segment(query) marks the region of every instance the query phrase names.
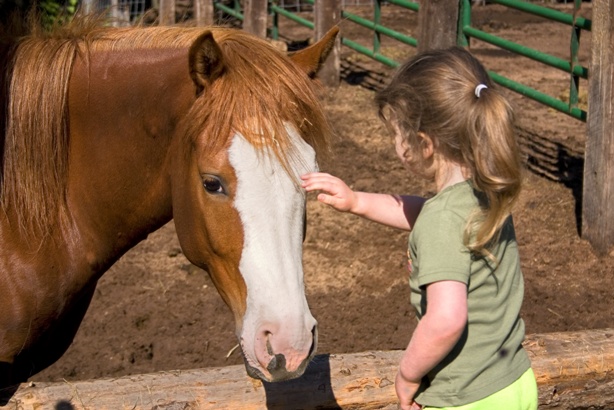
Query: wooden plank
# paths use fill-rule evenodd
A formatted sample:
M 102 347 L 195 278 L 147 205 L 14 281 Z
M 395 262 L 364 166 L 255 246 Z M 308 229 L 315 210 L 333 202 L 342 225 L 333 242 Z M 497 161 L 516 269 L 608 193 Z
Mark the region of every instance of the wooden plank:
M 267 12 L 268 0 L 244 0 L 244 14 L 243 29 L 248 32 L 262 38 L 266 38 L 267 32 Z
M 595 0 L 593 4 L 591 58 L 589 66 L 589 86 L 588 99 L 589 109 L 587 123 L 587 139 L 586 143 L 583 187 L 582 236 L 588 240 L 599 254 L 603 255 L 609 252 L 614 244 L 614 47 L 614 0 Z
M 420 7 L 418 21 L 418 27 L 419 31 L 418 40 L 418 51 L 421 52 L 426 50 L 451 47 L 457 44 L 457 30 L 459 14 L 459 6 L 460 2 L 457 0 L 428 0 L 420 2 Z
M 342 4 L 341 0 L 316 0 L 314 9 L 315 13 L 314 32 L 316 42 L 320 39 L 333 27 L 339 24 L 341 18 Z M 335 41 L 335 45 L 324 63 L 318 73 L 318 78 L 322 84 L 328 87 L 338 87 L 340 83 L 341 62 L 340 57 L 341 35 L 338 35 Z
M 303 377 L 297 380 L 271 384 L 250 379 L 242 366 L 168 372 L 130 376 L 118 378 L 75 382 L 22 384 L 6 406 L 23 410 L 64 408 L 58 404 L 72 405 L 74 409 L 245 409 L 312 408 L 377 409 L 396 408 L 394 380 L 402 351 L 374 351 L 354 354 L 319 355 L 314 360 Z M 531 358 L 539 387 L 540 409 L 614 408 L 614 328 L 579 332 L 539 334 L 529 336 L 524 344 Z

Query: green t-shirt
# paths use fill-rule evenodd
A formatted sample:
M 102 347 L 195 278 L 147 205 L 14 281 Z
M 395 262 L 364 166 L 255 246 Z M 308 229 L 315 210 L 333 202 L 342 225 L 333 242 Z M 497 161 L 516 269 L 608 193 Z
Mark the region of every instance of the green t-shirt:
M 513 223 L 510 216 L 503 226 L 499 242 L 490 250 L 498 262 L 496 266 L 489 260 L 473 256 L 463 243 L 463 236 L 468 219 L 478 206 L 478 199 L 470 182 L 466 181 L 446 188 L 425 203 L 409 237 L 409 254 L 411 258 L 412 271 L 410 275 L 411 301 L 420 319 L 425 314 L 428 303 L 426 299 L 426 284 L 449 279 L 467 284 L 468 293 L 468 324 L 459 341 L 448 356 L 427 375 L 415 400 L 422 405 L 439 407 L 464 405 L 484 398 L 508 386 L 520 377 L 530 366 L 528 355 L 521 345 L 525 334 L 524 323 L 519 315 L 524 293 L 524 287 Z

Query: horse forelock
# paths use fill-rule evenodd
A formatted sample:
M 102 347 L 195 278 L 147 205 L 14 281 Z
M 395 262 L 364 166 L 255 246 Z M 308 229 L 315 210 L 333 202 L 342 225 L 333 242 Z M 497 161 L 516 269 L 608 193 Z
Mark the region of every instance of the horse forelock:
M 234 30 L 222 30 L 213 34 L 223 52 L 225 68 L 223 74 L 204 90 L 187 117 L 186 146 L 198 145 L 205 150 L 216 151 L 222 148 L 233 134 L 239 133 L 261 152 L 271 153 L 276 156 L 286 170 L 290 171 L 294 160 L 301 160 L 292 156 L 296 153 L 286 127 L 292 125 L 305 141 L 315 149 L 318 158 L 328 156 L 331 130 L 317 95 L 314 83 L 301 69 L 267 42 Z

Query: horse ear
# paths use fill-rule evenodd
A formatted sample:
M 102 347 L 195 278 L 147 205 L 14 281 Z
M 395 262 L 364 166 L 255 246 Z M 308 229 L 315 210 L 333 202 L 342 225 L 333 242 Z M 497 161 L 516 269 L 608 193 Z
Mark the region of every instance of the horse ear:
M 211 31 L 206 31 L 197 38 L 190 47 L 189 54 L 189 61 L 190 75 L 197 87 L 197 92 L 200 93 L 205 87 L 210 85 L 214 81 L 221 76 L 225 68 L 225 64 L 223 54 L 221 49 L 214 39 Z
M 290 58 L 306 72 L 309 77 L 313 78 L 320 68 L 332 50 L 335 44 L 336 37 L 339 31 L 339 26 L 335 26 L 330 30 L 316 43 L 302 50 L 289 54 Z

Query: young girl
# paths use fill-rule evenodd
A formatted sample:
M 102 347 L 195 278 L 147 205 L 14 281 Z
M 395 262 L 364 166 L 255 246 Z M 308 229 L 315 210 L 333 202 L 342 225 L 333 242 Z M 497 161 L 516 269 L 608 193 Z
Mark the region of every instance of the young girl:
M 376 96 L 380 117 L 394 133 L 396 151 L 400 159 L 411 172 L 434 182 L 437 194 L 428 200 L 418 197 L 359 192 L 354 192 L 340 179 L 324 173 L 303 175 L 303 187 L 308 191 L 319 190 L 318 200 L 340 211 L 349 212 L 382 224 L 410 231 L 408 251 L 412 305 L 416 308 L 419 322 L 402 357 L 395 385 L 401 409 L 447 409 L 522 410 L 537 409 L 537 387 L 529 358 L 521 344 L 525 335 L 524 323 L 519 316 L 524 288 L 513 224 L 510 213 L 521 189 L 521 166 L 514 131 L 512 110 L 504 97 L 493 85 L 485 69 L 469 52 L 459 48 L 420 53 L 401 67 L 387 88 Z

